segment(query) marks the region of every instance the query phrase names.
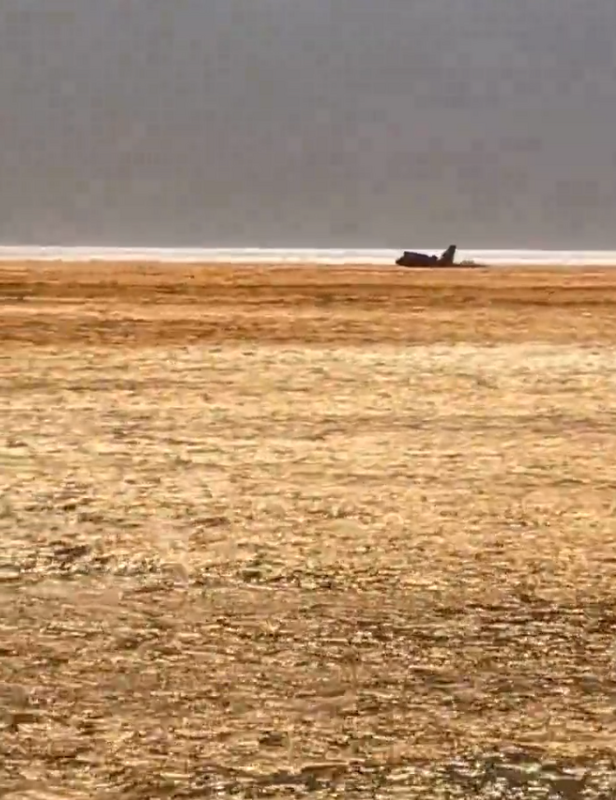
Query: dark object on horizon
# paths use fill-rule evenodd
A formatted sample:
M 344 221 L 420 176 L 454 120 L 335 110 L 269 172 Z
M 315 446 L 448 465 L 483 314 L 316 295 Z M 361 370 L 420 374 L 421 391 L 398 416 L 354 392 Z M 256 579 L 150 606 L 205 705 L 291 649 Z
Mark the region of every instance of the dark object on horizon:
M 403 255 L 395 261 L 396 265 L 407 267 L 444 267 L 453 266 L 457 245 L 450 245 L 439 257 L 411 251 L 404 251 Z

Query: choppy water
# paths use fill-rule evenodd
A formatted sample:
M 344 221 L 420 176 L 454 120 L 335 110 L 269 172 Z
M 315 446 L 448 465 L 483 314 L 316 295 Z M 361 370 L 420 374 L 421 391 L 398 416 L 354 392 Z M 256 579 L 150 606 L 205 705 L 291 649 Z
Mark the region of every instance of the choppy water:
M 342 265 L 346 264 L 391 265 L 402 251 L 386 249 L 327 249 L 323 248 L 305 249 L 227 248 L 167 248 L 53 247 L 14 246 L 0 248 L 0 261 L 25 260 L 51 261 L 56 260 L 77 262 L 86 261 L 141 261 L 170 263 L 190 263 L 285 264 L 298 264 Z M 600 266 L 616 266 L 616 251 L 608 250 L 585 251 L 565 250 L 469 250 L 457 250 L 456 262 L 469 259 L 495 266 L 516 265 Z M 413 248 L 428 252 L 441 253 L 442 248 Z

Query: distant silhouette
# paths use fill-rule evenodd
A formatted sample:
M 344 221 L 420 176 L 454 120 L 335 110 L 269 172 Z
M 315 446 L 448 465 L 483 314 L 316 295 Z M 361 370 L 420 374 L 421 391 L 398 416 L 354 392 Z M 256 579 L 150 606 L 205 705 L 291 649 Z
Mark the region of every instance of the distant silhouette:
M 407 267 L 430 267 L 453 266 L 457 245 L 451 245 L 441 254 L 440 258 L 434 255 L 427 255 L 422 253 L 411 251 L 404 251 L 403 255 L 395 261 L 397 265 Z

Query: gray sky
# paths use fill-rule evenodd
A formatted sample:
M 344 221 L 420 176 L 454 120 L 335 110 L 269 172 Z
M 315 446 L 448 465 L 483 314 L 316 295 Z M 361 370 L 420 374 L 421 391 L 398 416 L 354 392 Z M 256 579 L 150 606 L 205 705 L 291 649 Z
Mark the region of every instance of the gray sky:
M 435 246 L 456 240 L 461 247 L 531 247 L 616 248 L 616 1 L 608 0 L 149 0 L 0 0 L 0 242 L 7 244 L 78 244 L 176 246 Z

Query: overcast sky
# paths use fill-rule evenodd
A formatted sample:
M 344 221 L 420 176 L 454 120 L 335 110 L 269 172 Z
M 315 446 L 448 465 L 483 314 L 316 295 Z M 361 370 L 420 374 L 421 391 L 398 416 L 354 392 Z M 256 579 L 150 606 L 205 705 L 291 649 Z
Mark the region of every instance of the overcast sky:
M 53 0 L 1 0 L 0 15 L 0 242 L 7 244 L 78 244 L 176 246 L 436 246 L 454 241 L 463 247 L 533 247 L 616 248 L 616 0 Z

